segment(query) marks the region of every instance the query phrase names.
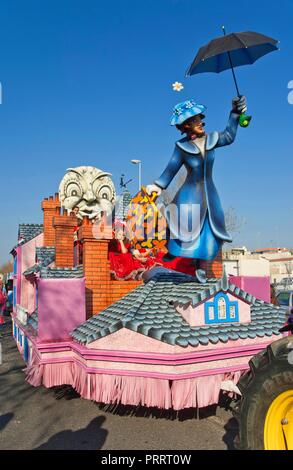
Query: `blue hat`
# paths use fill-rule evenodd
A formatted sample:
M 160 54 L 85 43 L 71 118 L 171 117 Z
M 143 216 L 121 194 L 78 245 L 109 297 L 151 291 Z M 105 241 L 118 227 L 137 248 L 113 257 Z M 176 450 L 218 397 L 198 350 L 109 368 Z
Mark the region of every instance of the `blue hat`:
M 206 106 L 205 106 L 201 104 L 197 104 L 194 100 L 191 99 L 177 104 L 173 109 L 173 113 L 171 119 L 171 125 L 179 125 L 183 123 L 183 122 L 191 117 L 201 114 L 207 109 Z

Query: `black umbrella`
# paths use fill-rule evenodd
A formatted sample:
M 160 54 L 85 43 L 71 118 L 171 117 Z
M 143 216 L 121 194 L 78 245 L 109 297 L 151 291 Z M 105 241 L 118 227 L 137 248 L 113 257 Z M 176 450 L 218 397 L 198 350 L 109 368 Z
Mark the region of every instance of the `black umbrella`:
M 236 87 L 237 95 L 240 96 L 240 94 L 236 79 L 234 68 L 243 65 L 252 64 L 261 57 L 278 49 L 277 44 L 279 41 L 259 33 L 253 32 L 243 32 L 226 34 L 224 25 L 222 28 L 224 36 L 219 37 L 212 40 L 207 44 L 200 48 L 195 58 L 185 74 L 189 76 L 199 73 L 212 72 L 219 73 L 230 68 L 232 71 L 234 82 Z M 242 126 L 246 127 L 249 123 L 251 117 L 242 115 L 239 121 Z

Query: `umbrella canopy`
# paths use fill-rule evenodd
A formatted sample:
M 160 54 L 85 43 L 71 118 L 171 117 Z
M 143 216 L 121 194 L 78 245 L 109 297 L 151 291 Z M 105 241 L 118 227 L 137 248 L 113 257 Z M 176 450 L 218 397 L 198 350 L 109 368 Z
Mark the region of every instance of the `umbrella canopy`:
M 273 51 L 278 50 L 277 45 L 278 41 L 272 38 L 256 32 L 241 32 L 237 33 L 233 33 L 213 39 L 206 45 L 200 48 L 195 58 L 185 74 L 189 76 L 199 73 L 212 72 L 219 73 L 230 68 L 254 63 L 259 58 Z

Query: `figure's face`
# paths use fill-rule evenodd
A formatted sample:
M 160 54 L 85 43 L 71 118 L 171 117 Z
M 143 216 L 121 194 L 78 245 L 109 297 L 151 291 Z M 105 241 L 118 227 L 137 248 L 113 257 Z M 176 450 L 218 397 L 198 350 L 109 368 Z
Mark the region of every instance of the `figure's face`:
M 97 168 L 88 166 L 69 169 L 61 181 L 59 188 L 59 194 L 61 205 L 70 213 L 73 211 L 80 220 L 86 216 L 92 219 L 100 218 L 102 212 L 109 214 L 112 212 L 115 201 L 115 188 L 109 173 L 103 172 Z
M 124 240 L 125 238 L 124 230 L 122 228 L 118 228 L 118 230 L 116 227 L 116 239 L 119 240 Z
M 188 119 L 184 124 L 184 131 L 190 135 L 194 134 L 197 137 L 201 137 L 205 135 L 205 131 L 204 128 L 205 124 L 202 119 L 204 118 L 204 115 L 198 115 Z

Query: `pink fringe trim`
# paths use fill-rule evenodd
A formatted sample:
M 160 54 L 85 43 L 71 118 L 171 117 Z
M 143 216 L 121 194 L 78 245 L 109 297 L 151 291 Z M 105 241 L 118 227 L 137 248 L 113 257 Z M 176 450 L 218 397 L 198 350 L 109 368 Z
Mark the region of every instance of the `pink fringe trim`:
M 231 380 L 236 384 L 242 372 L 235 372 L 195 378 L 170 381 L 163 379 L 87 373 L 83 368 L 73 363 L 39 364 L 38 358 L 34 356 L 30 364 L 25 368 L 26 380 L 33 386 L 43 385 L 48 388 L 54 386 L 67 384 L 72 386 L 83 398 L 103 403 L 112 404 L 120 403 L 124 405 L 139 405 L 164 409 L 172 408 L 176 410 L 193 407 L 199 408 L 218 403 L 221 383 L 224 380 Z
M 218 403 L 221 388 L 221 382 L 225 380 L 232 380 L 235 385 L 241 376 L 241 371 L 225 374 L 221 374 L 201 377 L 181 380 L 173 381 L 171 389 L 172 397 L 172 405 L 175 410 L 179 410 L 184 408 L 195 407 L 199 408 Z

